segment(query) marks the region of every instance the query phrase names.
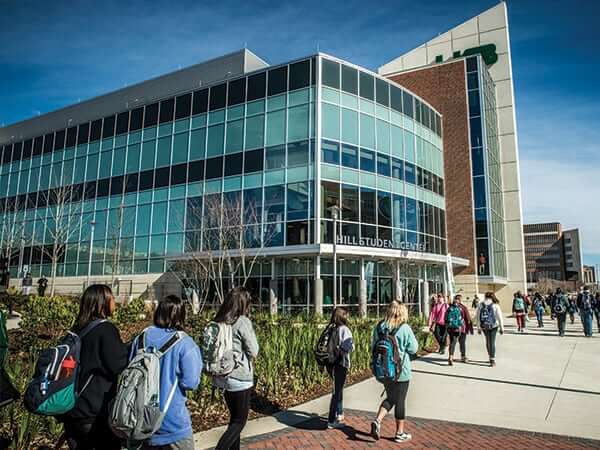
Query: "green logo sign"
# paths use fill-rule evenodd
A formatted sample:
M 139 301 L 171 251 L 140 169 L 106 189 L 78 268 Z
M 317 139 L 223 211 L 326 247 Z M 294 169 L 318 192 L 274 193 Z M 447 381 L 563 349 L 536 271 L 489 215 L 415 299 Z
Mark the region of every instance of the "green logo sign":
M 498 56 L 496 52 L 496 48 L 495 44 L 486 44 L 486 45 L 470 48 L 465 50 L 461 53 L 460 51 L 456 51 L 453 53 L 453 57 L 456 58 L 463 56 L 464 57 L 480 54 L 485 63 L 489 66 L 497 62 Z M 437 64 L 438 63 L 443 62 L 443 55 L 438 55 L 435 60 Z

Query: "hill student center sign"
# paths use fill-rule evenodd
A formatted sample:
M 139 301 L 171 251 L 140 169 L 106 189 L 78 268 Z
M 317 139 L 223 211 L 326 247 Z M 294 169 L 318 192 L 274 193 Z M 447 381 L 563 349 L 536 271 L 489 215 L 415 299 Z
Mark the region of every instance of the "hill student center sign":
M 352 235 L 339 235 L 336 242 L 339 245 L 343 245 L 367 247 L 402 250 L 408 251 L 427 252 L 427 243 L 420 243 L 405 241 L 393 242 L 392 240 L 380 238 L 360 237 Z

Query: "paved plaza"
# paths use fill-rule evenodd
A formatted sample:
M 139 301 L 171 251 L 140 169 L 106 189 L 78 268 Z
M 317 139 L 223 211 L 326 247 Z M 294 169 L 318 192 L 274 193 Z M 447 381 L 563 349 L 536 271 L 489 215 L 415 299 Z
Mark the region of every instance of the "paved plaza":
M 471 448 L 481 446 L 482 427 L 493 427 L 494 444 L 488 447 L 506 448 L 600 448 L 600 428 L 597 423 L 600 405 L 600 337 L 596 333 L 592 339 L 583 337 L 581 323 L 568 324 L 566 337 L 558 338 L 555 326 L 548 319 L 546 328 L 539 330 L 529 321 L 527 333 L 517 334 L 513 319 L 507 319 L 506 334 L 498 337 L 497 367 L 488 367 L 483 337 L 476 334 L 468 338 L 467 347 L 470 364 L 456 363 L 449 368 L 445 356 L 434 354 L 426 356 L 413 363 L 414 373 L 407 400 L 408 430 L 415 437 L 411 446 L 433 448 Z M 376 445 L 367 437 L 361 441 L 381 400 L 382 386 L 372 378 L 345 389 L 344 406 L 353 412 L 348 422 L 360 440 L 347 439 L 352 430 L 324 430 L 319 416 L 324 416 L 328 407 L 329 395 L 277 414 L 248 422 L 243 435 L 249 448 L 302 448 L 297 446 L 284 447 L 283 435 L 307 444 L 303 448 L 360 448 Z M 212 448 L 225 429 L 222 427 L 196 434 L 197 448 Z M 440 430 L 446 426 L 456 430 L 468 441 L 464 446 L 448 440 Z M 380 441 L 376 446 L 395 445 L 390 441 Z M 388 416 L 386 426 L 391 428 L 393 421 Z M 569 436 L 589 441 L 568 440 Z M 509 430 L 519 430 L 525 433 L 514 433 Z

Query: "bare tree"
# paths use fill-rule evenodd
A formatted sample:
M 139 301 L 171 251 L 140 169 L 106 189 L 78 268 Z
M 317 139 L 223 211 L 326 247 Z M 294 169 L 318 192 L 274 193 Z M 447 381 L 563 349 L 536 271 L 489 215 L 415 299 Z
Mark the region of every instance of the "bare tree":
M 4 258 L 9 262 L 23 251 L 23 245 L 26 241 L 24 221 L 19 219 L 16 206 L 17 206 L 15 199 L 9 199 L 5 206 L 5 211 L 0 230 L 0 257 Z
M 276 227 L 261 224 L 261 207 L 253 201 L 242 202 L 241 193 L 206 194 L 203 198 L 188 199 L 186 214 L 187 229 L 197 230 L 186 232 L 186 249 L 185 258 L 172 265 L 174 271 L 180 270 L 179 278 L 186 276 L 190 272 L 194 272 L 187 281 L 192 281 L 200 294 L 203 304 L 208 300 L 209 292 L 213 292 L 218 302 L 223 303 L 226 289 L 239 285 L 244 286 L 252 274 L 253 268 L 264 252 L 264 248 L 272 239 L 276 231 Z
M 67 244 L 80 228 L 81 213 L 82 209 L 81 194 L 73 184 L 65 184 L 40 193 L 38 197 L 38 208 L 36 212 L 47 211 L 45 227 L 45 241 L 46 245 L 41 245 L 41 252 L 51 260 L 51 266 L 50 295 L 54 295 L 58 264 L 65 255 Z M 40 204 L 46 205 L 46 208 L 39 208 Z M 90 247 L 89 252 L 93 251 Z

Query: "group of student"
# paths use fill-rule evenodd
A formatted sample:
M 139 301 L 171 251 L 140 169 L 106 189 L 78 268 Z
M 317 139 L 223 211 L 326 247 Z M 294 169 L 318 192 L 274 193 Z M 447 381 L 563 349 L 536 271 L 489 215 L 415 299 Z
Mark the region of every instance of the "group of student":
M 64 425 L 64 438 L 71 450 L 138 448 L 146 450 L 189 450 L 194 448 L 192 421 L 186 405 L 186 392 L 198 389 L 206 359 L 194 339 L 185 333 L 186 305 L 178 296 L 170 295 L 158 302 L 153 317 L 153 323 L 129 343 L 124 343 L 116 326 L 109 320 L 116 308 L 115 298 L 109 286 L 98 284 L 87 287 L 80 300 L 78 315 L 71 333 L 80 337 L 77 378 L 80 382 L 74 407 L 55 418 Z M 229 425 L 216 446 L 220 450 L 240 448 L 240 434 L 247 420 L 250 406 L 250 395 L 254 384 L 253 361 L 258 355 L 259 347 L 248 313 L 251 295 L 244 287 L 231 289 L 213 320 L 216 324 L 229 326 L 231 341 L 236 360 L 235 368 L 226 376 L 213 378 L 213 383 L 222 390 L 230 415 Z M 117 433 L 113 424 L 116 405 L 126 404 L 128 399 L 118 403 L 123 391 L 137 386 L 123 386 L 126 373 L 135 358 L 144 357 L 144 351 L 155 352 L 160 362 L 154 380 L 145 379 L 148 384 L 159 380 L 159 395 L 152 399 L 161 413 L 158 427 L 148 439 L 134 444 Z
M 462 363 L 468 362 L 467 353 L 467 335 L 473 335 L 475 327 L 479 334 L 484 334 L 486 347 L 489 358 L 489 363 L 492 368 L 496 365 L 496 339 L 498 334 L 504 334 L 504 327 L 503 314 L 498 300 L 494 293 L 487 291 L 483 301 L 471 304 L 476 310 L 473 319 L 467 306 L 462 303 L 462 294 L 457 294 L 449 303 L 444 295 L 440 293 L 432 297 L 432 303 L 429 318 L 429 327 L 439 346 L 439 353 L 444 355 L 449 342 L 448 364 L 453 365 L 456 346 L 458 341 L 460 349 Z

